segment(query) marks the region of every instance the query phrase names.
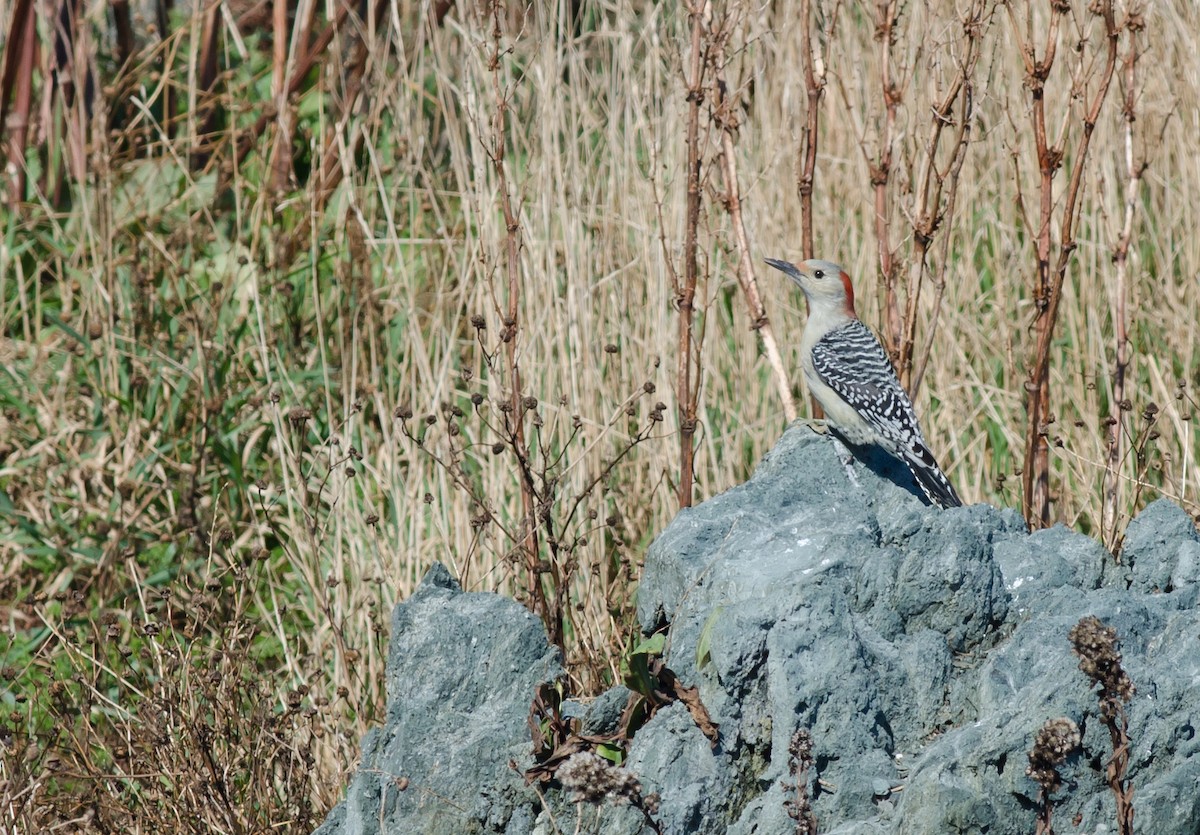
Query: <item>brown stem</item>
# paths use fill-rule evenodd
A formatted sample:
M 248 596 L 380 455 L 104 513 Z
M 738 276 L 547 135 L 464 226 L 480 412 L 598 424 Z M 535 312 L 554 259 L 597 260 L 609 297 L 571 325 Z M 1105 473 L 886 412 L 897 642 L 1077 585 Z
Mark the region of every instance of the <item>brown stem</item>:
M 222 29 L 219 6 L 215 4 L 204 13 L 198 68 L 199 104 L 201 116 L 197 146 L 198 150 L 191 156 L 194 170 L 201 170 L 206 167 L 212 155 L 212 148 L 221 123 L 223 106 L 216 92 L 219 75 L 219 62 Z
M 82 9 L 80 0 L 65 0 L 60 5 L 54 28 L 54 55 L 52 67 L 53 83 L 46 92 L 52 105 L 56 89 L 61 101 L 61 136 L 65 139 L 66 157 L 65 166 L 60 159 L 57 166 L 48 164 L 43 176 L 42 191 L 50 195 L 52 204 L 61 206 L 64 196 L 65 174 L 68 170 L 77 183 L 83 179 L 86 169 L 86 140 L 92 101 L 94 81 L 80 37 L 86 38 L 86 31 L 80 24 Z M 55 160 L 57 155 L 50 149 L 46 159 Z
M 768 317 L 759 292 L 747 233 L 743 222 L 734 138 L 738 125 L 733 103 L 727 93 L 728 89 L 724 75 L 726 32 L 716 36 L 713 52 L 717 106 L 713 115 L 722 136 L 722 165 L 725 183 L 725 206 L 730 215 L 738 252 L 738 266 L 737 277 L 747 304 L 752 329 L 759 334 L 776 382 L 786 418 L 789 423 L 797 419 L 797 411 L 781 355 Z
M 704 98 L 703 75 L 707 64 L 706 45 L 704 39 L 703 0 L 696 0 L 688 6 L 691 35 L 689 68 L 687 78 L 688 115 L 686 129 L 686 214 L 683 281 L 675 286 L 675 298 L 678 314 L 677 406 L 680 420 L 680 478 L 677 490 L 679 507 L 691 507 L 693 499 L 694 461 L 694 438 L 697 426 L 698 376 L 693 350 L 694 301 L 698 277 L 698 234 L 701 200 L 701 168 L 699 126 L 700 108 Z
M 288 188 L 292 166 L 291 149 L 293 122 L 287 94 L 288 83 L 287 62 L 289 36 L 288 27 L 288 0 L 273 0 L 273 75 L 272 92 L 275 104 L 277 126 L 274 149 L 271 159 L 271 186 L 276 193 L 282 193 Z
M 547 597 L 542 580 L 537 507 L 537 493 L 530 464 L 528 444 L 525 433 L 525 401 L 517 352 L 520 326 L 521 272 L 520 254 L 522 246 L 521 226 L 510 195 L 506 165 L 506 119 L 508 100 L 500 80 L 503 52 L 501 45 L 503 4 L 496 0 L 490 4 L 492 50 L 490 61 L 495 109 L 493 120 L 491 159 L 497 178 L 498 191 L 506 228 L 505 247 L 506 304 L 503 313 L 503 327 L 501 338 L 505 345 L 505 361 L 510 390 L 509 409 L 506 419 L 511 435 L 512 447 L 519 461 L 520 484 L 523 518 L 522 550 L 527 574 L 527 588 L 534 610 L 542 619 L 552 643 L 563 649 L 564 643 L 562 612 Z
M 812 0 L 802 0 L 800 9 L 802 40 L 802 58 L 807 96 L 807 107 L 805 117 L 805 126 L 800 151 L 799 176 L 797 186 L 800 200 L 801 218 L 801 252 L 804 259 L 814 258 L 812 197 L 815 179 L 815 169 L 818 150 L 820 106 L 826 82 L 825 64 L 823 60 L 818 71 L 812 40 Z
M 956 75 L 948 88 L 932 108 L 930 131 L 916 191 L 917 203 L 912 223 L 914 244 L 907 286 L 903 330 L 897 360 L 897 374 L 909 394 L 915 396 L 926 367 L 944 292 L 945 259 L 939 263 L 935 281 L 936 294 L 933 320 L 928 329 L 925 348 L 919 365 L 914 367 L 917 324 L 920 317 L 919 302 L 928 269 L 927 256 L 936 232 L 953 219 L 960 174 L 969 144 L 974 98 L 974 72 L 979 56 L 984 28 L 991 17 L 987 0 L 974 0 L 962 23 L 966 42 Z M 950 146 L 952 150 L 949 164 L 944 170 L 937 165 L 938 150 L 949 126 L 955 126 Z M 956 103 L 960 108 L 955 122 Z
M 1053 825 L 1052 827 L 1053 805 L 1049 791 L 1043 786 L 1039 792 L 1039 804 L 1038 815 L 1035 827 L 1035 835 L 1054 835 Z
M 1089 104 L 1072 161 L 1072 171 L 1062 212 L 1057 257 L 1052 248 L 1051 228 L 1054 202 L 1052 179 L 1062 163 L 1065 135 L 1052 147 L 1047 140 L 1044 94 L 1046 80 L 1053 62 L 1062 7 L 1053 4 L 1042 61 L 1038 61 L 1029 45 L 1022 48 L 1026 66 L 1034 69 L 1026 80 L 1031 92 L 1034 136 L 1040 172 L 1040 203 L 1037 236 L 1037 267 L 1034 284 L 1036 346 L 1026 386 L 1027 404 L 1026 444 L 1023 473 L 1023 513 L 1030 527 L 1047 527 L 1050 522 L 1049 459 L 1049 354 L 1060 303 L 1063 280 L 1075 247 L 1074 231 L 1085 164 L 1091 138 L 1116 65 L 1119 30 L 1116 25 L 1112 0 L 1101 0 L 1096 13 L 1105 20 L 1107 53 L 1097 89 Z
M 1133 835 L 1134 809 L 1132 802 L 1133 789 L 1127 778 L 1127 771 L 1130 758 L 1130 742 L 1127 731 L 1127 718 L 1123 709 L 1119 709 L 1116 716 L 1105 716 L 1104 721 L 1109 731 L 1113 754 L 1106 767 L 1106 778 L 1114 797 L 1118 835 Z
M 804 132 L 799 153 L 799 175 L 797 185 L 801 211 L 801 252 L 804 259 L 814 258 L 813 219 L 812 195 L 815 183 L 815 169 L 818 151 L 820 114 L 820 105 L 826 84 L 826 64 L 822 56 L 819 66 L 812 39 L 812 0 L 802 0 L 801 6 L 802 56 L 807 97 Z M 824 417 L 823 409 L 815 397 L 810 397 L 810 414 L 816 420 Z M 835 25 L 838 3 L 835 7 L 827 33 L 831 33 Z
M 311 215 L 316 216 L 322 213 L 330 196 L 341 182 L 345 171 L 338 149 L 343 131 L 350 125 L 363 89 L 363 80 L 367 61 L 372 51 L 369 32 L 378 31 L 388 0 L 374 0 L 373 13 L 374 29 L 366 29 L 354 45 L 343 70 L 345 80 L 341 98 L 342 105 L 340 118 L 329 125 L 322 142 L 322 150 L 318 157 L 320 166 L 313 176 Z M 305 224 L 294 230 L 283 250 L 284 254 L 281 263 L 291 263 L 295 254 L 307 241 L 311 232 Z M 353 129 L 350 145 L 351 156 L 357 155 L 365 140 L 364 131 Z M 307 41 L 307 35 L 302 35 L 302 42 Z
M 1123 63 L 1125 82 L 1124 120 L 1125 158 L 1127 180 L 1126 184 L 1123 225 L 1113 253 L 1116 285 L 1113 302 L 1115 357 L 1113 385 L 1107 429 L 1107 456 L 1102 491 L 1102 538 L 1107 547 L 1115 553 L 1118 546 L 1118 512 L 1121 482 L 1120 473 L 1125 429 L 1123 412 L 1118 405 L 1126 399 L 1126 378 L 1129 361 L 1126 302 L 1127 290 L 1128 256 L 1143 168 L 1135 162 L 1133 125 L 1136 119 L 1136 67 L 1138 55 L 1136 35 L 1132 35 Z
M 304 55 L 299 58 L 287 84 L 287 95 L 291 96 L 298 92 L 309 72 L 318 61 L 325 57 L 327 49 L 334 36 L 341 28 L 352 9 L 352 0 L 342 0 L 335 17 L 325 28 Z M 265 108 L 255 122 L 239 139 L 235 160 L 236 164 L 240 165 L 255 146 L 259 138 L 276 116 L 276 108 L 273 104 Z
M 880 85 L 884 110 L 884 122 L 875 161 L 868 160 L 872 185 L 874 189 L 874 223 L 880 272 L 884 291 L 882 342 L 894 366 L 900 355 L 902 323 L 896 291 L 896 270 L 890 242 L 890 220 L 888 210 L 888 187 L 891 176 L 896 117 L 902 94 L 892 74 L 892 50 L 899 10 L 898 0 L 876 0 L 876 39 L 879 44 L 880 60 Z
M 37 58 L 36 17 L 33 0 L 16 0 L 5 55 L 2 83 L 0 91 L 0 132 L 11 127 L 5 154 L 5 164 L 13 166 L 13 181 L 6 190 L 6 201 L 10 207 L 25 199 L 27 176 L 25 156 L 32 107 L 32 89 L 33 73 Z M 15 102 L 14 118 L 9 123 L 8 104 L 11 99 Z

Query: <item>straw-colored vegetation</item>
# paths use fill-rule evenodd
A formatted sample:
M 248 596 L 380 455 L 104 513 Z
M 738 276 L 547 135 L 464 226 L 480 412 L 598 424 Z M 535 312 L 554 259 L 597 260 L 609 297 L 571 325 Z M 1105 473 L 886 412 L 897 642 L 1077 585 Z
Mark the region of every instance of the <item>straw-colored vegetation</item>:
M 39 17 L 27 151 L 17 154 L 12 103 L 5 140 L 9 199 L 0 246 L 0 692 L 4 747 L 0 817 L 25 832 L 66 820 L 105 831 L 261 831 L 313 824 L 336 798 L 360 737 L 383 707 L 388 613 L 439 559 L 471 590 L 501 590 L 535 607 L 562 640 L 577 693 L 596 692 L 620 674 L 643 549 L 680 509 L 680 318 L 671 276 L 684 280 L 689 222 L 686 167 L 693 22 L 679 4 L 592 1 L 514 6 L 493 15 L 483 4 L 380 4 L 372 20 L 321 6 L 293 8 L 274 39 L 269 7 L 183 5 L 163 27 L 133 15 L 134 50 L 121 70 L 106 4 L 88 6 L 77 32 L 76 92 L 91 70 L 96 97 L 52 95 L 53 29 Z M 902 314 L 914 268 L 914 233 L 935 107 L 950 91 L 972 37 L 971 108 L 953 206 L 930 234 L 911 351 L 926 434 L 965 500 L 1021 508 L 1026 386 L 1033 353 L 1040 180 L 1021 39 L 1046 33 L 1050 3 L 906 2 L 885 51 L 874 2 L 811 0 L 815 69 L 824 75 L 812 196 L 814 255 L 842 262 L 857 280 L 859 314 L 877 329 L 887 320 L 878 232 L 885 232 Z M 1049 357 L 1050 518 L 1116 543 L 1130 516 L 1159 495 L 1200 510 L 1194 412 L 1200 393 L 1200 154 L 1200 14 L 1192 2 L 1119 3 L 1120 59 L 1081 170 L 1078 220 Z M 699 21 L 707 63 L 695 147 L 700 165 L 695 312 L 695 501 L 743 482 L 785 427 L 783 402 L 737 279 L 740 250 L 727 200 L 732 167 L 755 273 L 763 256 L 803 258 L 799 189 L 808 103 L 800 6 L 729 1 Z M 1068 132 L 1051 208 L 1055 246 L 1084 114 L 1104 60 L 1103 21 L 1076 0 L 1059 28 L 1059 52 L 1045 85 L 1049 141 Z M 797 293 L 772 273 L 757 285 L 798 396 L 795 348 L 804 313 Z M 1127 409 L 1113 403 L 1121 285 L 1128 324 Z M 1111 417 L 1122 434 L 1111 520 L 1103 501 Z M 955 98 L 934 163 L 950 173 L 963 100 Z M 21 47 L 12 0 L 0 7 L 7 56 Z M 872 166 L 891 147 L 880 225 Z M 206 42 L 220 71 L 208 93 L 201 83 Z M 894 84 L 891 120 L 881 85 L 884 51 Z M 1130 207 L 1123 285 L 1115 262 Z M 279 80 L 296 90 L 277 116 Z M 725 131 L 737 165 L 720 164 Z M 309 43 L 334 32 L 306 66 Z M 718 113 L 718 75 L 730 98 Z

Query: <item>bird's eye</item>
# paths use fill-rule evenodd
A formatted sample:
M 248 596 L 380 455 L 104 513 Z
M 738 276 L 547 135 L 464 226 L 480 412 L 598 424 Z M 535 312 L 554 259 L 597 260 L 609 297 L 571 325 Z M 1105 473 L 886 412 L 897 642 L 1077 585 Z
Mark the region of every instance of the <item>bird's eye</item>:
M 816 270 L 814 273 L 815 278 L 820 279 L 824 277 L 824 271 L 822 270 Z

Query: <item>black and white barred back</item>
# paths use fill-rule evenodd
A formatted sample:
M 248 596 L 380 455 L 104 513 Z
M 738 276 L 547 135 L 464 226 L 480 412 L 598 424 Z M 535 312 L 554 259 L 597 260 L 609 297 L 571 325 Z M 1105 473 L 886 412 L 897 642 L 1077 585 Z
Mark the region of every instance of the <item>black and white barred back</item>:
M 853 319 L 824 335 L 812 348 L 812 364 L 814 373 L 856 412 L 875 436 L 871 438 L 855 437 L 861 433 L 848 433 L 848 440 L 855 443 L 871 440 L 905 463 L 929 500 L 942 507 L 958 507 L 963 503 L 924 440 L 913 405 L 898 380 L 890 362 L 875 335 L 859 319 Z

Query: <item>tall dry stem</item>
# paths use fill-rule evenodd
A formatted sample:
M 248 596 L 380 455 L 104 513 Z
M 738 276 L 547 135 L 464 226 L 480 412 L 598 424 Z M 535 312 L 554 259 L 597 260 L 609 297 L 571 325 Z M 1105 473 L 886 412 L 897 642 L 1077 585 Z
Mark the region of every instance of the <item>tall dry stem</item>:
M 694 468 L 694 442 L 697 425 L 697 410 L 699 391 L 699 356 L 693 338 L 696 290 L 699 272 L 698 234 L 702 193 L 701 184 L 700 111 L 704 98 L 704 77 L 709 62 L 708 41 L 705 36 L 706 18 L 711 16 L 711 9 L 704 0 L 695 0 L 687 6 L 690 29 L 690 45 L 686 77 L 688 109 L 686 127 L 686 212 L 682 277 L 671 271 L 678 314 L 678 344 L 676 390 L 680 429 L 680 470 L 677 494 L 679 507 L 691 507 L 693 500 Z
M 10 206 L 25 199 L 27 172 L 25 153 L 29 132 L 32 107 L 32 92 L 34 68 L 37 62 L 36 14 L 33 0 L 16 0 L 5 55 L 2 80 L 0 84 L 0 131 L 7 127 L 10 132 L 5 150 L 5 183 L 6 201 Z M 8 110 L 10 99 L 15 105 L 10 123 Z
M 1115 349 L 1110 414 L 1105 421 L 1107 432 L 1107 451 L 1102 491 L 1101 535 L 1106 546 L 1115 552 L 1119 545 L 1119 517 L 1125 437 L 1128 431 L 1125 420 L 1126 386 L 1129 358 L 1127 298 L 1128 256 L 1134 230 L 1134 223 L 1146 162 L 1136 158 L 1134 126 L 1137 116 L 1137 64 L 1139 56 L 1137 37 L 1143 26 L 1138 12 L 1131 11 L 1126 21 L 1130 34 L 1122 66 L 1124 89 L 1123 115 L 1124 121 L 1124 157 L 1126 180 L 1122 227 L 1113 250 L 1115 285 L 1112 301 L 1112 314 Z
M 725 183 L 724 203 L 731 220 L 738 253 L 737 277 L 748 308 L 752 329 L 758 333 L 771 368 L 786 418 L 789 423 L 797 418 L 797 411 L 776 338 L 760 294 L 748 237 L 743 219 L 735 141 L 739 125 L 735 97 L 731 96 L 726 76 L 726 44 L 732 29 L 732 16 L 725 20 L 719 29 L 712 33 L 716 106 L 712 116 L 721 135 L 721 160 Z
M 833 11 L 828 18 L 828 25 L 821 29 L 821 50 L 814 45 L 813 21 L 820 13 L 820 0 L 814 8 L 813 0 L 802 0 L 800 13 L 802 46 L 801 59 L 803 64 L 806 96 L 805 123 L 797 155 L 797 190 L 800 202 L 801 246 L 802 257 L 807 260 L 815 257 L 813 230 L 813 195 L 816 179 L 816 164 L 819 147 L 821 104 L 824 95 L 827 67 L 825 46 L 834 33 L 840 1 L 836 0 Z M 823 418 L 824 412 L 815 397 L 810 397 L 810 414 L 815 419 Z
M 970 146 L 975 115 L 975 72 L 994 11 L 994 0 L 973 0 L 961 16 L 962 34 L 954 43 L 955 72 L 950 82 L 931 105 L 929 131 L 919 168 L 915 192 L 915 204 L 909 215 L 912 231 L 912 252 L 909 263 L 902 334 L 896 372 L 910 395 L 916 395 L 927 367 L 942 309 L 947 269 L 950 261 L 949 232 L 943 231 L 939 256 L 932 270 L 935 297 L 932 314 L 925 327 L 925 344 L 918 361 L 914 362 L 918 322 L 925 320 L 918 302 L 930 271 L 929 254 L 938 232 L 953 224 L 963 166 Z M 948 139 L 944 153 L 943 141 Z
M 1088 7 L 1088 14 L 1102 21 L 1105 55 L 1099 68 L 1086 45 L 1087 22 L 1083 23 L 1079 49 L 1069 70 L 1072 96 L 1063 107 L 1070 109 L 1076 96 L 1084 100 L 1086 109 L 1070 157 L 1066 157 L 1066 145 L 1071 135 L 1071 119 L 1065 118 L 1061 134 L 1052 142 L 1048 136 L 1046 104 L 1047 82 L 1054 67 L 1062 25 L 1070 22 L 1071 5 L 1060 2 L 1051 3 L 1050 18 L 1040 56 L 1035 45 L 1032 3 L 1027 5 L 1024 28 L 1019 24 L 1013 3 L 1007 5 L 1012 32 L 1025 67 L 1034 144 L 1040 176 L 1038 180 L 1038 215 L 1032 229 L 1036 238 L 1036 262 L 1032 288 L 1036 311 L 1034 326 L 1036 343 L 1026 383 L 1027 415 L 1023 472 L 1023 514 L 1030 527 L 1046 527 L 1051 523 L 1048 431 L 1051 422 L 1049 380 L 1051 349 L 1061 302 L 1063 282 L 1076 247 L 1075 232 L 1089 147 L 1117 63 L 1119 31 L 1112 0 L 1099 0 Z M 1069 158 L 1070 179 L 1062 202 L 1055 198 L 1054 177 Z M 1059 234 L 1055 243 L 1052 228 L 1058 204 Z
M 813 196 L 820 131 L 820 107 L 826 84 L 826 62 L 823 48 L 819 53 L 813 42 L 813 18 L 820 8 L 814 9 L 812 0 L 802 0 L 800 10 L 802 47 L 801 56 L 804 72 L 806 99 L 805 123 L 797 159 L 797 190 L 800 201 L 802 257 L 807 260 L 815 257 L 813 235 Z M 839 3 L 835 7 L 828 26 L 822 34 L 822 44 L 826 43 L 834 28 Z
M 902 344 L 902 323 L 899 299 L 896 291 L 897 271 L 891 240 L 889 189 L 892 173 L 898 109 L 908 80 L 897 80 L 894 49 L 901 7 L 898 0 L 878 0 L 875 4 L 875 37 L 879 54 L 879 86 L 883 111 L 882 124 L 875 154 L 872 159 L 865 145 L 863 151 L 867 158 L 874 195 L 874 224 L 879 274 L 883 284 L 883 320 L 881 330 L 882 343 L 894 366 L 899 366 Z
M 518 350 L 521 331 L 520 310 L 522 284 L 521 267 L 522 230 L 510 192 L 506 160 L 508 98 L 501 80 L 501 62 L 506 53 L 502 46 L 502 20 L 506 14 L 504 3 L 494 0 L 489 6 L 492 50 L 489 61 L 494 97 L 493 105 L 492 144 L 489 154 L 497 177 L 497 188 L 506 228 L 504 252 L 505 298 L 501 316 L 503 327 L 500 338 L 503 343 L 509 390 L 508 409 L 504 414 L 506 433 L 511 439 L 518 466 L 518 479 L 523 512 L 521 550 L 527 575 L 526 588 L 533 611 L 541 617 L 548 631 L 551 642 L 562 648 L 564 639 L 561 609 L 551 612 L 551 602 L 545 592 L 540 569 L 538 523 L 536 515 L 536 494 L 525 431 L 526 400 L 523 392 Z

